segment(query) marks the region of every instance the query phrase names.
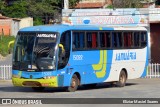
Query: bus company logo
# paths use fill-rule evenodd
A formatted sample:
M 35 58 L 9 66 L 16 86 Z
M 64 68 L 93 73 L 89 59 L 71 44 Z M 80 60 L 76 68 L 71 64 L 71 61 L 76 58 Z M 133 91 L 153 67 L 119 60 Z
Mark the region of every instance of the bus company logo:
M 8 104 L 12 104 L 11 99 L 2 99 L 2 104 L 5 104 L 3 105 Z
M 37 37 L 43 37 L 50 38 L 48 37 L 52 38 L 56 38 L 56 34 L 38 34 Z
M 129 60 L 136 60 L 136 52 L 126 52 L 122 53 L 116 53 L 116 59 L 114 60 L 118 61 Z

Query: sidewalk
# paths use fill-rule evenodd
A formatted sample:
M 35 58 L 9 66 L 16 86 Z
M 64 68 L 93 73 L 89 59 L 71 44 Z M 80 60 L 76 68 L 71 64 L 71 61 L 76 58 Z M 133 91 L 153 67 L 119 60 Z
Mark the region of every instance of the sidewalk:
M 12 80 L 1 80 L 0 78 L 0 83 L 7 82 L 12 82 Z

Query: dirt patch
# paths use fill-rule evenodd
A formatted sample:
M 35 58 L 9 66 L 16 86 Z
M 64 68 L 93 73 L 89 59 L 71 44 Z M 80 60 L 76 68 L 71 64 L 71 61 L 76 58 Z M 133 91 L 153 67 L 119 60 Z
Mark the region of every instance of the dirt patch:
M 0 53 L 0 61 L 5 59 L 5 57 L 3 57 Z

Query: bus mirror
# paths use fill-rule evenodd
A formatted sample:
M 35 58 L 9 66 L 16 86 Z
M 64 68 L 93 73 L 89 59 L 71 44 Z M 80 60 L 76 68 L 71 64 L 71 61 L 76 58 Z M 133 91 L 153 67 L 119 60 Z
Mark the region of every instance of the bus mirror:
M 64 51 L 64 46 L 61 44 L 59 44 L 59 49 L 60 47 L 63 54 L 65 50 Z

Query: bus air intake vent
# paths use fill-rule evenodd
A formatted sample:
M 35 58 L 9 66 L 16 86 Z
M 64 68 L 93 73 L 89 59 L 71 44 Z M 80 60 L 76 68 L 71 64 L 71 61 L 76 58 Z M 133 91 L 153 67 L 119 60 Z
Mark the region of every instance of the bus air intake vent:
M 23 86 L 36 87 L 41 87 L 41 84 L 39 82 L 31 81 L 25 81 L 21 84 L 23 84 Z

